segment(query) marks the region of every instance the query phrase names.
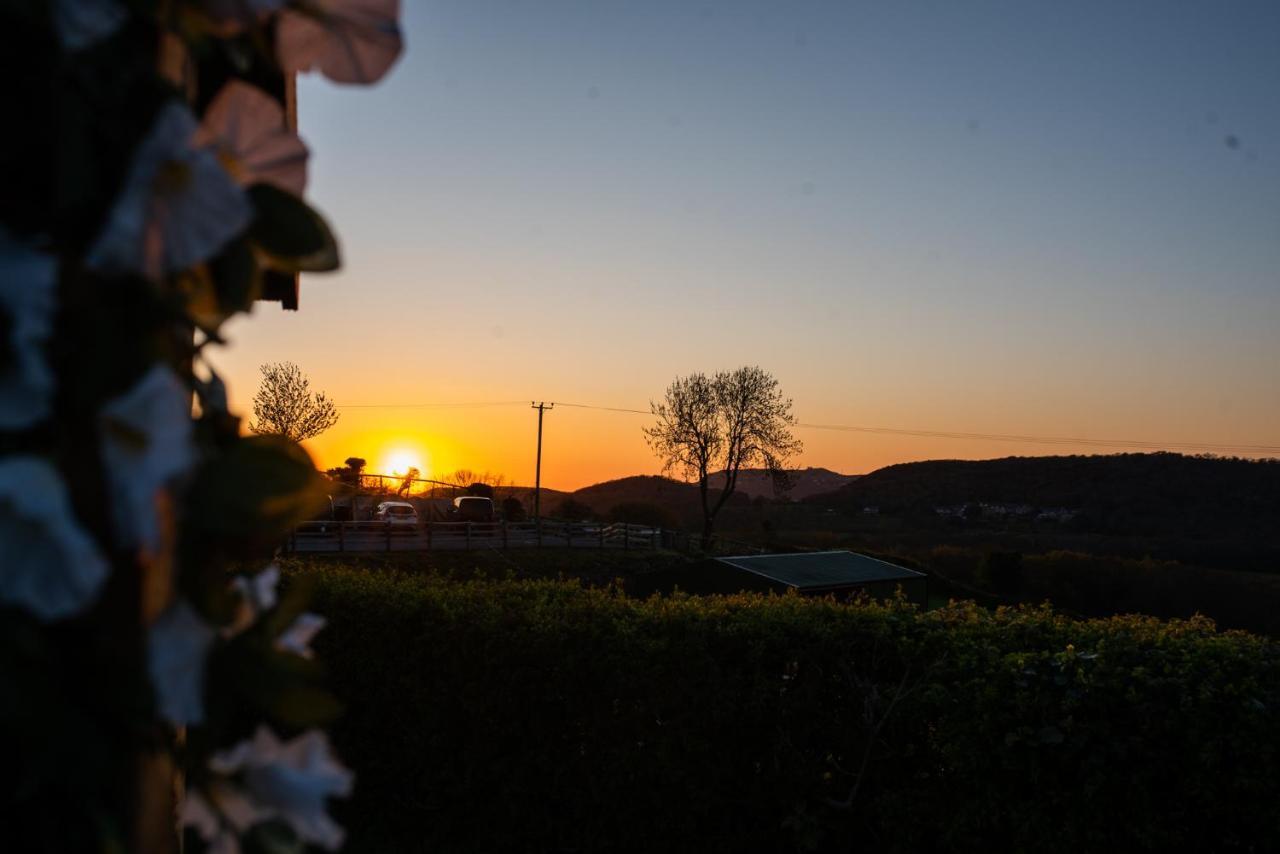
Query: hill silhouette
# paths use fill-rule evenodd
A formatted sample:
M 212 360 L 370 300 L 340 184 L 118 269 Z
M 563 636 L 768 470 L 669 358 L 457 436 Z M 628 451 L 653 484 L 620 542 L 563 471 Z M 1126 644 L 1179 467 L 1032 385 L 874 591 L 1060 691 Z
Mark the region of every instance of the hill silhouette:
M 686 526 L 696 526 L 701 524 L 701 504 L 697 485 L 661 476 L 642 475 L 608 481 L 583 488 L 571 493 L 574 499 L 589 506 L 598 514 L 606 514 L 612 508 L 625 503 L 640 503 L 657 505 L 664 508 L 673 514 Z M 745 505 L 751 501 L 744 493 L 735 492 L 729 499 L 728 506 Z M 719 490 L 712 490 L 713 497 L 719 494 Z
M 1027 505 L 1037 508 L 1067 508 L 1078 511 L 1071 523 L 1077 530 L 1126 535 L 1229 538 L 1276 543 L 1280 536 L 1280 462 L 1163 453 L 1086 456 L 1015 457 L 980 461 L 945 460 L 898 464 L 874 471 L 830 493 L 811 497 L 807 501 L 828 506 L 874 506 L 888 514 L 934 514 L 937 508 L 976 503 Z
M 811 496 L 832 492 L 857 479 L 859 475 L 845 475 L 819 466 L 788 471 L 788 489 L 781 495 L 776 494 L 773 478 L 766 469 L 744 469 L 739 472 L 736 490 L 751 498 L 761 497 L 770 500 L 777 498 L 800 500 Z M 723 472 L 712 476 L 713 483 L 723 479 Z

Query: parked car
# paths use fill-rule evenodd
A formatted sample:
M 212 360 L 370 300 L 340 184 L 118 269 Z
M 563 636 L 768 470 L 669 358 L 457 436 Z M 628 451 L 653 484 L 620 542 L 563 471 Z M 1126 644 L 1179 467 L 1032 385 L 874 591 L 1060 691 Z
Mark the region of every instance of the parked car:
M 416 508 L 408 502 L 394 501 L 389 501 L 378 504 L 373 520 L 380 522 L 389 522 L 393 530 L 398 530 L 409 532 L 417 529 L 419 520 Z
M 464 496 L 453 499 L 453 516 L 458 521 L 490 523 L 494 521 L 494 510 L 492 498 L 478 496 Z

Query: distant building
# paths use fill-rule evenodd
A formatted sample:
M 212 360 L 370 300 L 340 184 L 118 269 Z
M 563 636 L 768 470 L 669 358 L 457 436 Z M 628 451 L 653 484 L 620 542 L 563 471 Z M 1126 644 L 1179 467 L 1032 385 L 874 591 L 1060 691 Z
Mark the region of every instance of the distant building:
M 1076 517 L 1079 511 L 1066 508 L 1045 508 L 1040 511 L 1035 518 L 1039 521 L 1056 522 L 1060 523 L 1069 521 Z

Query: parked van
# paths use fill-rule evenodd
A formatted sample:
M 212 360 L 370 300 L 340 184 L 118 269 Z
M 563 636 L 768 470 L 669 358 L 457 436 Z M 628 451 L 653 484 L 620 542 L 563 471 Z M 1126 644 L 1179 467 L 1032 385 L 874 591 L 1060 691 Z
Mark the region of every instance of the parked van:
M 455 519 L 459 521 L 480 522 L 488 523 L 494 521 L 494 511 L 492 499 L 478 496 L 464 496 L 453 499 L 453 514 Z

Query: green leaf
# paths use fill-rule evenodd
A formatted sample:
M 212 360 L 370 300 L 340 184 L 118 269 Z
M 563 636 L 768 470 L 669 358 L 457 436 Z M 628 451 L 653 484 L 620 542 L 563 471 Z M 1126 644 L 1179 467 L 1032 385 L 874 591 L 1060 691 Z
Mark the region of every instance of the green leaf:
M 251 243 L 242 238 L 231 241 L 218 256 L 208 262 L 208 270 L 213 281 L 219 306 L 224 317 L 239 312 L 248 311 L 261 289 L 260 274 Z
M 272 185 L 259 183 L 248 188 L 248 194 L 255 208 L 256 216 L 249 230 L 249 236 L 267 263 L 273 268 L 287 272 L 323 272 L 337 269 L 340 264 L 339 252 L 335 238 L 325 220 L 301 199 Z
M 254 436 L 240 439 L 201 467 L 188 494 L 187 527 L 196 541 L 191 544 L 199 549 L 213 543 L 226 554 L 249 556 L 277 546 L 297 523 L 309 517 L 323 502 L 323 479 L 318 475 L 308 454 L 298 445 L 278 436 Z

